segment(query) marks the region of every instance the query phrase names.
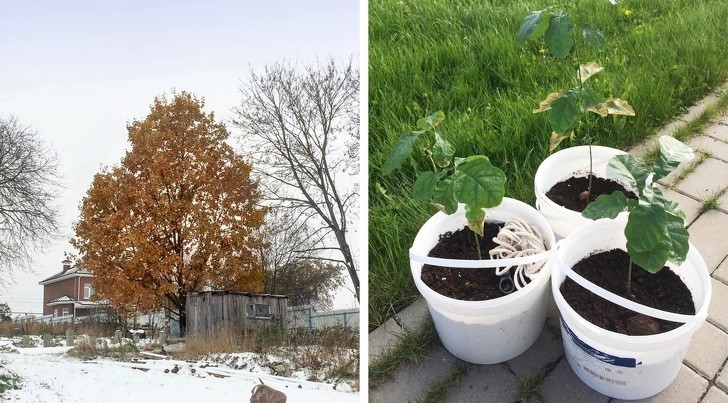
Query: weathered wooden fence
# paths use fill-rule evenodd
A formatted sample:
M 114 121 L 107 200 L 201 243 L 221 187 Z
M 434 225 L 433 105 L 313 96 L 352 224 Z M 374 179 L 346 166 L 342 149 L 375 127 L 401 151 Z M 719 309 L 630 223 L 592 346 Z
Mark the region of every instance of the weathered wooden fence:
M 194 338 L 213 338 L 224 332 L 234 335 L 246 335 L 249 330 L 270 326 L 280 327 L 282 329 L 287 329 L 287 297 L 278 295 L 256 294 L 228 291 L 207 291 L 188 293 L 186 301 L 187 322 L 186 327 L 187 337 Z

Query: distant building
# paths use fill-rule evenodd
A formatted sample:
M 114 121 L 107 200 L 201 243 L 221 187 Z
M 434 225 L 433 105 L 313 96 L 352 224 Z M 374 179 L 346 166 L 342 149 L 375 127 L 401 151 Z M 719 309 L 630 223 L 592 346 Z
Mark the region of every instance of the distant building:
M 62 271 L 39 282 L 44 288 L 43 318 L 62 318 L 71 320 L 89 316 L 100 303 L 92 300 L 94 293 L 94 276 L 90 271 L 71 266 L 71 261 L 64 259 Z

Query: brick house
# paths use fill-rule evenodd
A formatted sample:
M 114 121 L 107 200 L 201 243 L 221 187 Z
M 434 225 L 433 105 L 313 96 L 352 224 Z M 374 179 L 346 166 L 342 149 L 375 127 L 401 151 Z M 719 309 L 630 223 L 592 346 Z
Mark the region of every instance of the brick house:
M 83 317 L 91 314 L 94 307 L 98 306 L 98 302 L 91 300 L 94 293 L 94 275 L 86 269 L 82 269 L 75 267 L 71 267 L 71 261 L 64 259 L 62 271 L 39 282 L 44 287 L 43 306 L 43 316 L 51 315 L 54 317 L 64 317 L 72 314 L 74 319 Z

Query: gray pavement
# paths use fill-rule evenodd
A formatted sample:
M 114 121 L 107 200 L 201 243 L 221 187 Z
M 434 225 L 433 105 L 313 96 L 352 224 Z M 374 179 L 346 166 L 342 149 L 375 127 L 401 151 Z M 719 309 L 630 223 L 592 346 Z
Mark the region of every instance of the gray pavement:
M 728 112 L 716 119 L 700 134 L 688 142 L 692 147 L 708 152 L 709 156 L 678 183 L 670 182 L 678 176 L 674 174 L 661 183 L 667 185 L 666 197 L 679 203 L 686 212 L 690 241 L 694 244 L 705 260 L 712 278 L 712 297 L 707 321 L 694 335 L 679 374 L 673 383 L 663 392 L 644 401 L 659 402 L 728 402 L 728 263 L 728 162 Z M 528 401 L 557 402 L 572 401 L 605 402 L 618 401 L 595 392 L 578 379 L 565 359 L 555 306 L 549 308 L 547 325 L 534 345 L 522 355 L 502 364 L 492 365 L 471 365 L 463 378 L 448 390 L 444 402 L 487 402 L 516 401 L 521 381 L 545 374 L 540 389 L 540 396 Z M 433 385 L 448 378 L 459 360 L 451 355 L 439 343 L 419 363 L 403 367 L 387 382 L 369 391 L 369 401 L 374 402 L 398 402 L 417 401 L 423 399 Z M 406 330 L 415 332 L 423 322 L 429 320 L 426 304 L 422 298 L 382 326 L 369 334 L 369 362 L 374 361 L 397 343 L 397 334 Z M 706 108 L 716 102 L 723 93 L 717 92 L 708 96 L 645 143 L 629 151 L 638 155 L 650 149 L 659 135 L 668 134 L 695 118 Z M 717 193 L 720 203 L 718 209 L 700 214 L 701 201 Z M 685 169 L 691 164 L 687 163 L 678 170 Z

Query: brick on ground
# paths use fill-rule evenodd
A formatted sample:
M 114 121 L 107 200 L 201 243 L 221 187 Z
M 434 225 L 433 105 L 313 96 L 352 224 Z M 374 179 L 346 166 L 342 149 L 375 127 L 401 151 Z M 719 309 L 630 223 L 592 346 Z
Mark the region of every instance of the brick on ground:
M 728 392 L 728 367 L 724 367 L 721 371 L 715 382 L 716 386 L 717 386 L 724 391 Z
M 545 378 L 541 389 L 544 403 L 571 401 L 569 402 L 575 402 L 604 403 L 608 402 L 610 398 L 595 391 L 580 380 L 573 371 L 564 357 L 553 370 Z
M 705 131 L 705 135 L 706 135 L 725 142 L 728 142 L 728 124 L 717 123 L 709 127 Z M 728 116 L 724 119 L 728 120 Z
M 406 330 L 414 332 L 418 330 L 423 323 L 429 318 L 429 313 L 426 302 L 424 298 L 420 298 L 403 310 L 397 313 L 397 320 L 391 318 L 369 334 L 369 363 L 375 361 L 399 343 L 399 338 Z
M 701 149 L 710 150 L 712 154 L 712 157 L 716 158 L 724 162 L 728 161 L 728 143 L 720 140 L 717 140 L 709 136 L 704 135 L 696 137 L 689 141 L 689 145 L 695 149 Z
M 728 228 L 728 214 L 713 210 L 703 214 L 693 223 L 687 228 L 690 235 L 690 242 L 694 245 L 705 261 L 709 272 L 713 272 L 728 254 L 727 242 L 725 236 L 725 230 L 716 230 Z
M 676 189 L 685 194 L 693 197 L 699 200 L 704 200 L 722 189 L 728 187 L 728 175 L 723 174 L 728 171 L 728 163 L 722 161 L 714 158 L 708 158 L 683 180 L 677 184 Z
M 728 258 L 727 258 L 723 260 L 715 271 L 713 271 L 712 276 L 716 279 L 725 284 L 728 284 Z
M 515 358 L 508 361 L 507 363 L 512 372 L 519 378 L 523 378 L 532 377 L 536 375 L 549 364 L 558 360 L 563 355 L 563 344 L 559 336 L 544 328 L 539 337 L 531 347 L 527 351 Z
M 705 323 L 694 334 L 685 357 L 685 363 L 703 377 L 709 379 L 713 379 L 728 357 L 728 349 L 717 347 L 719 346 L 728 346 L 728 335 L 718 328 L 710 323 Z
M 728 302 L 728 285 L 725 284 L 715 279 L 711 279 L 712 289 L 712 297 L 708 312 L 708 320 L 723 331 L 728 333 Z
M 452 365 L 459 361 L 451 355 L 439 342 L 436 347 L 430 350 L 428 356 L 422 359 L 418 363 L 407 365 L 397 371 L 391 380 L 369 391 L 369 399 L 373 402 L 403 402 L 419 400 L 425 397 L 430 388 L 437 383 L 447 379 L 452 370 Z
M 480 365 L 472 367 L 456 386 L 448 392 L 444 402 L 501 402 L 514 401 L 517 392 L 518 382 L 516 378 L 503 364 L 499 365 Z
M 728 394 L 721 390 L 717 386 L 712 386 L 701 402 L 702 403 L 723 403 L 728 402 Z

